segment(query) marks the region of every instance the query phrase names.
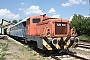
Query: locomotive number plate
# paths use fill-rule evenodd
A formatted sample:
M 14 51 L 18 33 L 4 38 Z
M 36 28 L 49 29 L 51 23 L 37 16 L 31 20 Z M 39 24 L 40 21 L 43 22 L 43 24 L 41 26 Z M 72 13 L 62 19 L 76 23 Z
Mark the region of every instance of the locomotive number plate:
M 57 26 L 61 26 L 61 23 L 57 23 Z
M 66 26 L 66 24 L 57 23 L 57 26 Z

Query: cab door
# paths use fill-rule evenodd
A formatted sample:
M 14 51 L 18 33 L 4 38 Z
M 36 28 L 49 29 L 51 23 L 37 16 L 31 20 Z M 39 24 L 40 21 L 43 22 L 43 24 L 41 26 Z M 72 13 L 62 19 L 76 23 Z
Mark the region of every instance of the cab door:
M 31 27 L 30 32 L 31 37 L 32 36 L 36 36 L 37 34 L 37 25 L 35 25 L 41 21 L 40 17 L 34 18 L 36 17 L 32 18 L 31 17 L 31 22 L 30 29 Z
M 29 36 L 30 34 L 30 18 L 28 18 L 26 22 L 26 35 Z

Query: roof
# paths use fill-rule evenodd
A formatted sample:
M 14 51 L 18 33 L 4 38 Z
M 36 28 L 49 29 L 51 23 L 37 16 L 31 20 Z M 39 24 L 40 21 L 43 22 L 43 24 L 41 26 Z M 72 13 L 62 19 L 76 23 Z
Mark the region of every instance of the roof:
M 2 19 L 2 26 L 7 26 L 12 24 L 13 26 L 14 24 L 15 23 L 11 23 L 4 19 Z
M 21 23 L 26 21 L 28 18 L 26 18 L 24 19 L 12 26 L 12 27 L 17 25 Z

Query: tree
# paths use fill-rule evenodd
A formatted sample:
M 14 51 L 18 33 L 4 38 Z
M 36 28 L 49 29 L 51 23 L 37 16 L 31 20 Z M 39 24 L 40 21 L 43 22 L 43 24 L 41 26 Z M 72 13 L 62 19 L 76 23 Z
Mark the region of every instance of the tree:
M 10 23 L 11 23 L 11 21 L 7 21 Z
M 1 27 L 1 23 L 0 25 Z
M 13 20 L 12 22 L 16 24 L 17 22 L 17 20 Z
M 20 19 L 19 22 L 23 20 L 21 19 Z
M 75 13 L 71 22 L 71 26 L 69 27 L 73 28 L 71 27 L 75 27 L 78 34 L 79 35 L 85 34 L 86 35 L 90 35 L 90 31 L 89 33 L 90 29 L 90 17 L 84 17 L 83 15 L 77 14 L 79 15 L 76 14 Z
M 79 20 L 81 16 L 78 17 L 78 15 L 74 14 L 73 18 L 70 24 L 71 24 L 71 28 L 74 27 L 75 27 L 78 34 L 80 35 L 81 23 L 81 21 Z

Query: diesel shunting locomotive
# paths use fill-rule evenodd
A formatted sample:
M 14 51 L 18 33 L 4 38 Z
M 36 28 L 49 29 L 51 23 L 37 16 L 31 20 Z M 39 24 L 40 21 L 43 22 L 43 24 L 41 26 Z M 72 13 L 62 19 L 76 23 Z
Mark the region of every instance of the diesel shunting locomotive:
M 48 50 L 56 50 L 60 51 L 69 50 L 69 48 L 74 48 L 78 43 L 78 39 L 77 34 L 75 28 L 72 28 L 70 31 L 70 21 L 62 18 L 50 18 L 48 15 L 47 17 L 45 13 L 44 15 L 34 16 L 32 16 L 28 18 L 26 18 L 18 23 L 7 29 L 7 34 L 15 37 L 22 38 L 25 42 L 26 43 L 30 44 L 28 45 L 32 45 L 32 44 L 36 47 L 45 51 Z

